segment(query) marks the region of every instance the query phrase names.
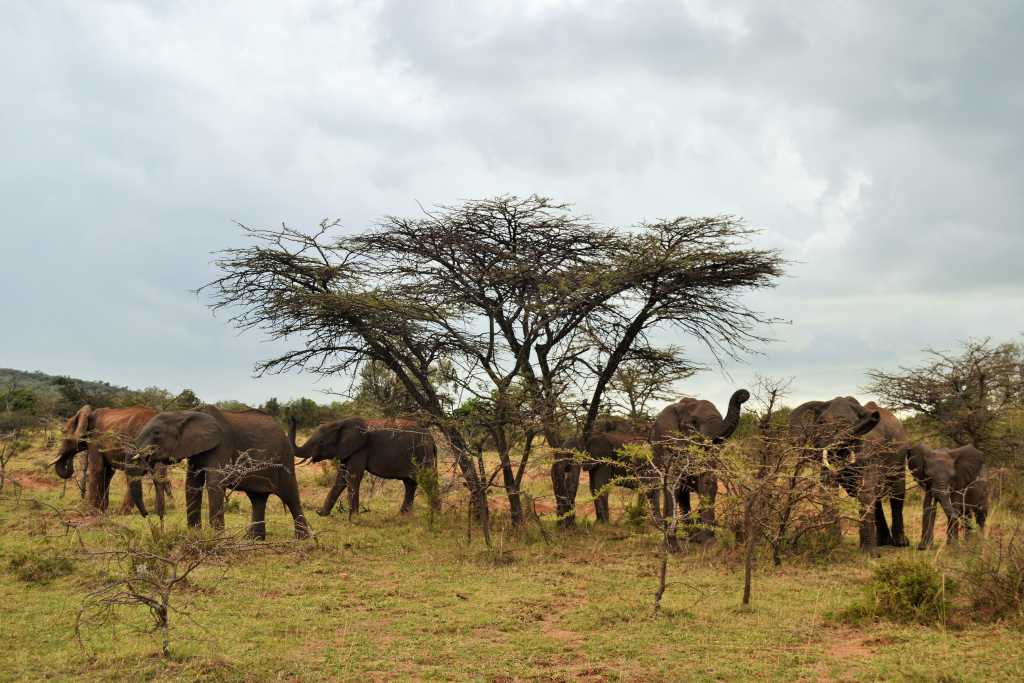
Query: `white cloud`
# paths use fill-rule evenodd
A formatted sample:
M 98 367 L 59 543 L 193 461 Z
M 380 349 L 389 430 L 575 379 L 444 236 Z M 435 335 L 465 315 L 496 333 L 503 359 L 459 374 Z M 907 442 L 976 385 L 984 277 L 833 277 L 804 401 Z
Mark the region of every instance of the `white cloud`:
M 1 364 L 109 379 L 131 385 L 193 386 L 205 398 L 294 396 L 317 389 L 309 376 L 249 379 L 252 364 L 270 351 L 255 335 L 238 336 L 188 291 L 211 278 L 210 251 L 239 243 L 232 221 L 305 225 L 333 216 L 355 231 L 383 213 L 414 213 L 416 205 L 505 192 L 551 194 L 601 221 L 620 224 L 680 214 L 736 213 L 767 230 L 758 242 L 782 248 L 795 263 L 779 289 L 753 297 L 759 309 L 794 321 L 774 331 L 780 341 L 726 379 L 712 372 L 686 388 L 723 398 L 754 371 L 798 375 L 802 396 L 856 392 L 865 368 L 906 362 L 924 345 L 947 345 L 969 335 L 1016 336 L 1023 293 L 1019 273 L 1024 254 L 1023 84 L 1019 76 L 1021 5 L 997 0 L 938 8 L 928 3 L 793 4 L 678 2 L 407 3 L 403 2 L 230 2 L 213 5 L 103 2 L 36 3 L 25 0 L 0 9 L 0 125 L 6 160 L 0 168 L 0 227 L 9 259 L 0 274 L 4 316 L 16 305 L 22 325 L 0 338 Z

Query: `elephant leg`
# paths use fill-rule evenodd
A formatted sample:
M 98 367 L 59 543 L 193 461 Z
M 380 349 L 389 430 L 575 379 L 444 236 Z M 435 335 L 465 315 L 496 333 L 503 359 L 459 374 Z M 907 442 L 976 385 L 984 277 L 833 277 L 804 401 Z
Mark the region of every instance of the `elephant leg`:
M 609 507 L 609 493 L 607 489 L 608 484 L 611 478 L 609 468 L 603 465 L 599 465 L 589 472 L 589 481 L 591 494 L 594 499 L 595 512 L 598 523 L 608 523 L 610 520 Z
M 222 475 L 207 472 L 206 481 L 206 488 L 208 504 L 208 513 L 209 523 L 212 528 L 219 530 L 224 529 L 225 501 L 225 489 Z
M 122 500 L 122 504 L 118 514 L 125 515 L 131 514 L 133 507 L 137 507 L 134 504 L 134 500 L 132 492 L 131 479 L 126 473 L 126 485 L 125 494 Z
M 979 532 L 983 532 L 987 516 L 987 512 L 982 508 L 976 508 L 974 512 L 976 521 L 978 528 Z
M 259 540 L 265 540 L 266 536 L 266 527 L 265 518 L 266 506 L 269 494 L 265 493 L 256 493 L 246 492 L 252 507 L 250 524 L 246 534 L 248 538 Z
M 934 493 L 935 498 L 943 509 L 947 518 L 947 543 L 950 545 L 956 545 L 958 541 L 958 533 L 960 522 L 960 512 L 952 503 L 948 490 L 939 490 Z
M 360 510 L 359 506 L 360 502 L 359 497 L 361 481 L 363 474 L 362 468 L 354 469 L 349 472 L 349 520 L 351 521 L 354 515 L 359 514 Z
M 152 476 L 154 485 L 155 509 L 158 516 L 163 517 L 166 511 L 165 490 L 166 468 L 158 468 L 153 471 Z
M 896 490 L 890 497 L 890 506 L 892 521 L 891 533 L 892 545 L 898 547 L 905 547 L 909 545 L 909 541 L 906 535 L 905 531 L 903 510 L 905 499 L 905 485 Z
M 696 542 L 704 542 L 714 538 L 714 528 L 716 521 L 715 505 L 717 494 L 717 479 L 713 473 L 704 473 L 697 478 L 697 491 L 699 498 L 699 514 L 702 526 L 692 538 Z
M 403 514 L 411 512 L 417 486 L 417 481 L 412 478 L 407 478 L 402 480 L 405 489 L 405 493 L 402 505 L 399 512 Z
M 933 540 L 935 517 L 936 514 L 935 501 L 930 491 L 926 491 L 923 502 L 922 523 L 922 537 L 918 547 L 919 550 L 925 550 L 931 547 Z
M 202 492 L 205 484 L 206 476 L 205 471 L 197 467 L 189 466 L 186 475 L 186 506 L 187 522 L 189 527 L 197 528 L 201 526 L 201 514 Z
M 881 498 L 876 498 L 873 511 L 876 530 L 876 542 L 877 546 L 893 545 L 893 538 L 888 525 L 884 512 L 883 502 Z
M 662 492 L 664 503 L 664 514 L 666 518 L 670 518 L 675 515 L 676 505 L 676 493 L 665 488 Z
M 105 512 L 109 509 L 109 501 L 110 485 L 115 473 L 115 469 L 108 464 L 104 464 L 102 486 L 100 502 L 100 509 Z
M 106 464 L 94 444 L 89 442 L 85 458 L 85 477 L 86 499 L 89 506 L 96 510 L 101 510 L 104 486 L 103 482 L 106 469 Z
M 653 488 L 647 492 L 647 494 L 652 516 L 655 522 L 660 527 L 665 519 L 662 513 L 661 504 L 661 493 L 659 489 Z
M 682 513 L 682 518 L 687 522 L 691 521 L 692 510 L 691 505 L 690 487 L 685 483 L 677 489 L 675 494 L 676 502 Z
M 553 490 L 556 502 L 556 511 L 560 527 L 572 527 L 575 523 L 575 500 L 582 468 L 569 457 L 561 456 L 554 461 L 551 470 L 551 475 Z
M 340 496 L 349 485 L 349 473 L 347 467 L 343 464 L 339 464 L 336 478 L 334 483 L 323 503 L 316 513 L 321 516 L 327 516 L 331 514 L 335 504 Z
M 872 555 L 877 555 L 877 546 L 878 532 L 875 519 L 876 506 L 878 502 L 880 490 L 879 467 L 874 463 L 867 463 L 860 468 L 859 477 L 859 485 L 856 489 L 859 511 L 859 546 L 861 550 Z
M 285 471 L 278 481 L 277 494 L 293 517 L 295 539 L 309 538 L 311 531 L 302 509 L 298 485 L 294 475 L 291 471 Z

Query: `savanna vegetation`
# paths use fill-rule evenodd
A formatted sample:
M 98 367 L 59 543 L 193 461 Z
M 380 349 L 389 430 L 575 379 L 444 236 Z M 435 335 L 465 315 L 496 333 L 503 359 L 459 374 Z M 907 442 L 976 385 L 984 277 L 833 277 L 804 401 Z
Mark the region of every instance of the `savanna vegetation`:
M 659 680 L 767 678 L 773 680 L 980 680 L 1024 678 L 1024 551 L 1020 448 L 1024 439 L 1024 353 L 1019 343 L 969 339 L 959 350 L 931 351 L 921 367 L 866 369 L 871 404 L 843 396 L 787 406 L 793 380 L 766 378 L 729 396 L 684 398 L 686 379 L 702 369 L 682 343 L 702 345 L 722 365 L 762 346 L 773 318 L 744 304 L 747 292 L 771 287 L 786 270 L 781 254 L 752 245 L 755 233 L 735 217 L 674 218 L 622 228 L 602 226 L 545 197 L 499 197 L 428 209 L 419 218 L 385 217 L 371 230 L 352 234 L 327 221 L 313 231 L 244 228 L 248 243 L 218 255 L 219 276 L 199 290 L 238 327 L 293 345 L 258 366 L 257 373 L 301 371 L 347 381 L 343 402 L 268 399 L 256 407 L 230 401 L 207 407 L 191 390 L 130 389 L 6 370 L 0 401 L 0 640 L 0 676 L 15 679 Z M 115 469 L 127 471 L 148 499 L 169 484 L 166 514 L 143 516 L 99 504 Z M 161 413 L 115 441 L 98 424 L 99 409 L 140 405 Z M 938 506 L 968 535 L 912 547 Z M 230 420 L 264 439 L 202 443 Z M 306 511 L 333 495 L 306 524 L 289 488 L 296 483 Z M 408 454 L 373 443 L 400 443 L 412 433 Z M 245 442 L 279 449 L 267 459 Z M 209 509 L 198 528 L 201 492 Z

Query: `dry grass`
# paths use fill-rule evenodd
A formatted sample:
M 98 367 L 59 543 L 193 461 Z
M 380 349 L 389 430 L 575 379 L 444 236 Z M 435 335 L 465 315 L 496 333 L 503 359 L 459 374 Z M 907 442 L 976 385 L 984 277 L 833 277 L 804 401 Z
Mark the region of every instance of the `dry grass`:
M 9 572 L 0 572 L 0 679 L 152 680 L 385 680 L 408 679 L 469 680 L 1007 680 L 1024 678 L 1019 631 L 1001 626 L 966 626 L 957 630 L 875 622 L 855 628 L 834 625 L 827 617 L 858 597 L 874 563 L 857 555 L 850 536 L 833 563 L 817 566 L 760 564 L 751 611 L 739 610 L 742 573 L 721 548 L 693 549 L 672 560 L 662 615 L 651 614 L 658 535 L 584 523 L 576 534 L 559 534 L 547 522 L 556 542 L 548 546 L 534 527 L 514 533 L 499 510 L 495 525 L 496 551 L 485 550 L 478 532 L 469 543 L 458 489 L 430 530 L 423 500 L 410 517 L 399 517 L 400 484 L 387 483 L 363 490 L 368 512 L 350 524 L 344 515 L 310 518 L 320 542 L 291 542 L 291 518 L 276 501 L 268 505 L 268 547 L 198 571 L 185 598 L 197 621 L 180 620 L 172 629 L 172 657 L 160 658 L 160 644 L 142 616 L 125 612 L 120 627 L 90 633 L 84 652 L 72 638 L 74 620 L 84 589 L 103 576 L 102 562 L 78 560 L 74 572 L 43 585 L 25 583 Z M 73 508 L 78 495 L 44 470 L 46 454 L 36 449 L 16 464 L 15 474 L 34 483 L 19 498 L 7 491 L 0 499 L 0 567 L 15 553 L 54 551 L 73 554 L 78 543 L 48 506 Z M 109 539 L 101 521 L 72 517 L 86 546 L 100 547 Z M 314 483 L 317 467 L 300 468 L 306 510 L 314 510 L 327 490 Z M 249 502 L 238 494 L 226 521 L 231 528 L 244 526 Z M 181 471 L 175 471 L 177 508 L 170 510 L 167 525 L 184 525 Z M 527 487 L 544 503 L 550 487 L 539 463 Z M 911 537 L 920 530 L 916 498 L 907 505 Z M 632 494 L 613 493 L 614 519 Z M 147 522 L 133 515 L 116 521 L 140 528 Z M 885 549 L 886 557 L 918 551 Z

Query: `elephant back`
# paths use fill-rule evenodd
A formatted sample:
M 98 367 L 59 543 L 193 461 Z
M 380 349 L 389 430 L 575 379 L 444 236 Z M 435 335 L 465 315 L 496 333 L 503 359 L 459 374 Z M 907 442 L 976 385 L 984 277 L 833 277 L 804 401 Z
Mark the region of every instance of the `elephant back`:
M 92 411 L 90 418 L 90 429 L 96 437 L 100 439 L 101 447 L 106 448 L 116 448 L 125 445 L 124 441 L 133 441 L 141 432 L 143 428 L 158 412 L 147 406 L 137 405 L 123 408 L 102 408 Z
M 231 447 L 235 452 L 248 451 L 251 456 L 294 467 L 291 445 L 279 421 L 263 411 L 253 409 L 240 411 L 222 411 L 211 406 L 205 406 L 199 410 L 214 417 L 225 428 L 227 437 L 231 440 Z

